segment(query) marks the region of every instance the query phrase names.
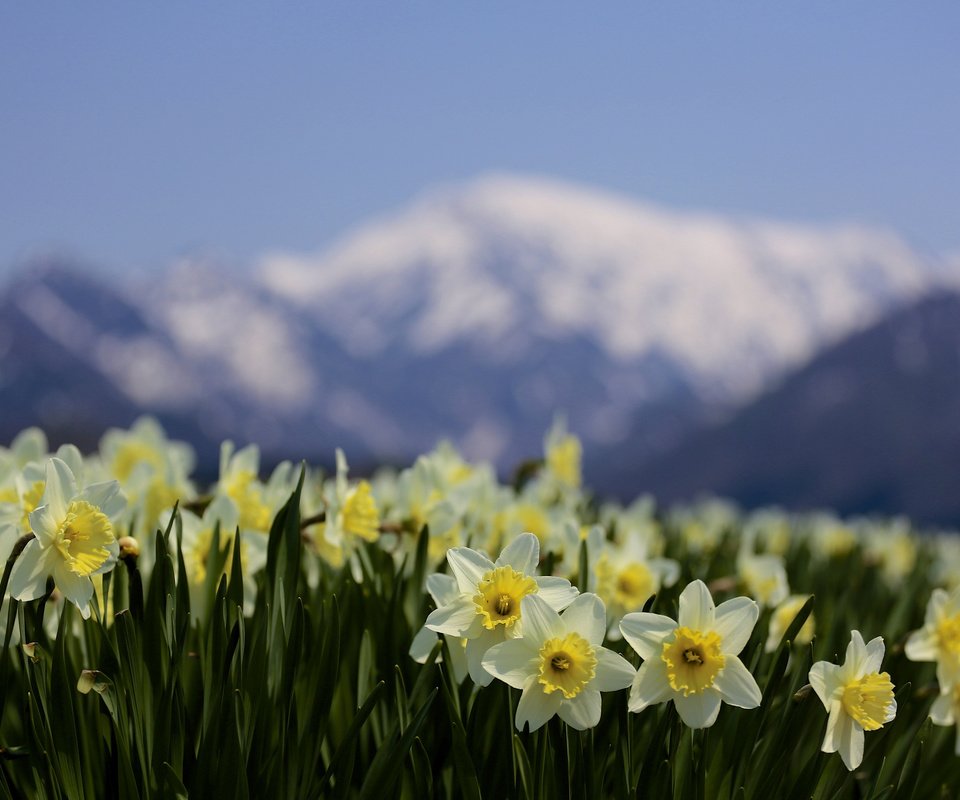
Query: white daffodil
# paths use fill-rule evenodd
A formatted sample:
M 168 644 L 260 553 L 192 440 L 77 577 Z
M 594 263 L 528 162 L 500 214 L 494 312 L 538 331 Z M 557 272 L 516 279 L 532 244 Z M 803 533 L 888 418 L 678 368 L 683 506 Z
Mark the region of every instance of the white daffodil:
M 905 654 L 909 660 L 920 662 L 935 661 L 937 665 L 937 679 L 943 692 L 949 687 L 960 684 L 960 586 L 948 594 L 945 590 L 939 588 L 934 590 L 927 605 L 923 627 L 909 634 L 905 647 Z
M 809 673 L 809 681 L 828 713 L 827 727 L 821 750 L 827 753 L 839 752 L 845 766 L 852 771 L 861 764 L 864 751 L 864 731 L 878 729 L 895 717 L 897 708 L 889 673 L 878 673 L 884 654 L 883 637 L 877 637 L 865 644 L 859 631 L 853 630 L 842 666 L 823 661 L 815 663 Z
M 563 490 L 579 490 L 582 482 L 582 446 L 579 438 L 567 431 L 566 423 L 563 418 L 557 418 L 544 440 L 544 455 L 545 477 Z
M 742 551 L 737 560 L 738 576 L 746 592 L 759 603 L 761 607 L 774 607 L 786 600 L 790 593 L 784 561 L 782 557 L 774 554 L 755 554 Z
M 522 612 L 521 599 L 535 593 L 556 611 L 560 611 L 573 601 L 579 592 L 565 579 L 551 576 L 536 577 L 535 573 L 539 560 L 539 542 L 532 533 L 523 533 L 504 549 L 495 563 L 485 555 L 466 547 L 452 548 L 447 554 L 447 560 L 457 584 L 457 593 L 428 616 L 425 624 L 430 630 L 467 641 L 465 651 L 470 676 L 480 687 L 489 684 L 493 677 L 481 665 L 482 659 L 491 646 L 520 635 Z
M 94 484 L 79 492 L 74 474 L 65 462 L 56 457 L 47 461 L 44 492 L 39 505 L 29 516 L 30 524 L 36 538 L 28 543 L 15 563 L 10 578 L 11 595 L 20 602 L 36 599 L 45 594 L 47 577 L 52 576 L 56 586 L 66 598 L 75 604 L 86 619 L 91 614 L 90 601 L 94 593 L 92 577 L 112 570 L 118 557 L 119 548 L 111 519 L 122 511 L 126 502 L 116 481 Z
M 490 648 L 483 659 L 483 667 L 493 676 L 522 691 L 517 710 L 515 723 L 518 730 L 536 730 L 557 714 L 571 728 L 582 730 L 596 726 L 601 716 L 601 692 L 626 689 L 634 679 L 635 670 L 623 657 L 601 646 L 606 628 L 606 614 L 602 601 L 594 594 L 587 593 L 577 596 L 561 615 L 538 594 L 522 597 L 523 632 L 521 637 L 509 640 Z
M 948 726 L 956 725 L 960 719 L 960 683 L 941 693 L 932 705 L 929 715 L 933 723 L 939 726 Z M 960 726 L 958 726 L 955 747 L 955 754 L 960 756 Z
M 769 623 L 768 635 L 765 645 L 765 652 L 772 652 L 776 650 L 784 634 L 810 596 L 811 595 L 791 595 L 774 610 Z M 793 644 L 802 645 L 810 643 L 813 638 L 815 630 L 815 622 L 813 613 L 811 612 L 796 635 Z
M 643 660 L 632 687 L 629 700 L 629 711 L 639 712 L 651 705 L 673 700 L 681 719 L 690 728 L 704 728 L 715 724 L 722 701 L 747 710 L 759 706 L 761 694 L 755 679 L 738 657 L 750 637 L 759 615 L 759 606 L 750 598 L 738 597 L 715 606 L 709 590 L 702 581 L 696 580 L 688 585 L 680 595 L 678 622 L 662 615 L 647 613 L 626 614 L 620 625 L 623 636 Z

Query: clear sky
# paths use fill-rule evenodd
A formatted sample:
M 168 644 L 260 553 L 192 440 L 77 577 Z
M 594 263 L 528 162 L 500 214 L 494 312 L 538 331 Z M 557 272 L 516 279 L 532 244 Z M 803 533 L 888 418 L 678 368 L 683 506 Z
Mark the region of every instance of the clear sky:
M 426 186 L 498 169 L 557 176 L 673 206 L 817 221 L 856 220 L 892 227 L 928 251 L 960 249 L 960 3 L 851 0 L 684 2 L 363 2 L 356 0 L 99 2 L 11 2 L 0 5 L 0 272 L 42 248 L 57 248 L 112 269 L 159 266 L 186 252 L 210 252 L 243 263 L 272 248 L 315 250 L 369 216 L 399 205 Z

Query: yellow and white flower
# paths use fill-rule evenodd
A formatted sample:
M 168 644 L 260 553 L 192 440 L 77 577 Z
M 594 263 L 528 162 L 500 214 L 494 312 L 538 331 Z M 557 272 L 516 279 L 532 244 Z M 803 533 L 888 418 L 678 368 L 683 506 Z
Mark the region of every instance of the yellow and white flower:
M 909 634 L 905 647 L 905 654 L 911 661 L 924 662 L 936 661 L 937 665 L 937 679 L 942 692 L 960 683 L 960 586 L 949 593 L 939 588 L 933 591 L 927 605 L 923 627 Z
M 455 602 L 460 593 L 456 579 L 452 576 L 435 572 L 426 578 L 426 588 L 437 608 Z M 466 655 L 466 642 L 463 638 L 444 635 L 452 660 L 451 668 L 455 681 L 460 684 L 468 674 Z M 424 625 L 414 638 L 408 654 L 418 663 L 424 663 L 437 641 L 437 633 Z
M 889 673 L 879 672 L 885 649 L 882 637 L 877 637 L 865 644 L 859 631 L 853 630 L 842 666 L 823 661 L 814 664 L 809 673 L 809 681 L 828 713 L 827 727 L 821 750 L 827 753 L 839 752 L 845 766 L 852 771 L 861 765 L 864 751 L 864 731 L 875 731 L 895 718 L 897 708 Z
M 94 594 L 93 577 L 110 571 L 118 560 L 119 548 L 111 519 L 123 511 L 126 501 L 116 481 L 94 484 L 79 492 L 75 475 L 63 460 L 51 457 L 46 466 L 44 491 L 39 505 L 29 516 L 30 525 L 35 537 L 26 546 L 15 563 L 10 578 L 10 593 L 16 599 L 22 601 L 37 599 L 45 594 L 47 578 L 52 576 L 56 586 L 68 600 L 74 603 L 86 619 L 91 614 L 90 601 Z
M 769 622 L 768 636 L 765 645 L 765 652 L 772 652 L 776 650 L 784 634 L 810 596 L 811 595 L 791 595 L 775 608 Z M 811 612 L 797 633 L 793 643 L 797 645 L 805 645 L 812 641 L 815 630 L 815 622 L 813 613 Z
M 577 596 L 561 615 L 540 595 L 530 594 L 522 598 L 523 633 L 521 637 L 505 641 L 489 649 L 481 662 L 489 674 L 522 691 L 515 719 L 517 730 L 536 730 L 557 714 L 571 728 L 582 730 L 596 726 L 601 716 L 601 692 L 622 690 L 630 685 L 635 675 L 634 668 L 618 654 L 601 646 L 606 628 L 606 613 L 599 596 L 588 593 Z
M 715 606 L 709 590 L 701 580 L 695 580 L 680 593 L 678 621 L 662 615 L 641 612 L 626 615 L 620 625 L 623 636 L 644 661 L 632 685 L 629 701 L 629 711 L 639 712 L 652 705 L 672 700 L 683 722 L 691 728 L 704 728 L 715 724 L 722 701 L 747 710 L 759 706 L 761 694 L 755 679 L 738 656 L 749 640 L 759 615 L 759 606 L 748 597 L 738 597 Z
M 447 560 L 457 584 L 457 592 L 428 616 L 425 626 L 432 631 L 467 640 L 465 652 L 470 676 L 481 687 L 492 681 L 492 675 L 482 668 L 481 661 L 489 648 L 521 633 L 522 598 L 535 594 L 554 610 L 559 611 L 568 606 L 579 592 L 564 578 L 550 576 L 536 577 L 540 549 L 537 537 L 530 533 L 523 533 L 502 551 L 496 562 L 492 562 L 486 555 L 466 547 L 452 548 L 447 554 Z

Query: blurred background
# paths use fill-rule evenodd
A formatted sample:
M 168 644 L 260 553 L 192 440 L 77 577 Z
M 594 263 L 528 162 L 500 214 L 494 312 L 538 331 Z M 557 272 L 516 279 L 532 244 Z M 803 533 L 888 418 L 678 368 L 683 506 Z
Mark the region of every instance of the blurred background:
M 357 469 L 409 461 L 444 437 L 504 471 L 541 452 L 543 435 L 559 413 L 584 442 L 586 481 L 601 494 L 627 499 L 648 491 L 669 502 L 711 492 L 758 505 L 907 514 L 928 525 L 960 523 L 960 197 L 959 6 L 855 1 L 842 3 L 670 3 L 327 3 L 6 4 L 0 21 L 0 442 L 32 424 L 91 450 L 107 426 L 126 426 L 145 411 L 197 447 L 202 475 L 214 476 L 220 439 L 259 443 L 267 461 L 287 458 L 329 464 L 338 445 Z

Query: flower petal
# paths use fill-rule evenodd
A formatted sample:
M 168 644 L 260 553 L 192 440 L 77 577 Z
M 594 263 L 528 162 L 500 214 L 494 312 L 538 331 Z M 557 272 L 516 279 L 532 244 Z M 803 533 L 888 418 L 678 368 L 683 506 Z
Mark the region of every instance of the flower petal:
M 839 739 L 839 752 L 844 764 L 848 770 L 852 771 L 858 768 L 862 762 L 864 751 L 864 729 L 846 714 L 842 714 L 837 726 Z
M 594 647 L 598 647 L 603 640 L 606 629 L 606 613 L 603 602 L 597 595 L 590 593 L 585 593 L 578 596 L 561 615 L 561 620 L 568 631 L 575 631 L 585 638 Z
M 418 663 L 424 663 L 438 640 L 438 634 L 424 626 L 420 630 L 415 636 L 407 653 Z
M 878 636 L 871 640 L 866 646 L 866 654 L 863 663 L 863 670 L 865 674 L 869 674 L 879 672 L 882 662 L 885 650 L 883 638 Z
M 563 630 L 564 626 L 558 613 L 536 594 L 531 594 L 523 597 L 521 601 L 521 626 L 522 636 L 536 643 L 538 647 L 546 640 L 558 634 Z
M 719 692 L 710 689 L 706 689 L 698 694 L 691 694 L 686 697 L 679 693 L 674 695 L 674 703 L 681 718 L 688 727 L 698 729 L 712 726 L 716 721 L 721 705 L 721 698 Z
M 851 639 L 846 650 L 844 662 L 842 666 L 844 671 L 845 676 L 854 676 L 859 677 L 864 674 L 863 667 L 867 658 L 867 652 L 865 643 L 860 632 L 856 630 L 851 630 Z
M 54 564 L 54 578 L 57 588 L 61 591 L 65 598 L 76 605 L 84 619 L 88 619 L 91 614 L 90 602 L 94 594 L 93 583 L 89 577 L 77 575 L 68 568 L 65 563 Z
M 930 708 L 929 715 L 934 724 L 941 726 L 949 726 L 955 724 L 956 720 L 952 692 L 939 695 Z
M 624 658 L 615 652 L 603 647 L 599 647 L 594 650 L 597 662 L 594 680 L 591 685 L 600 692 L 621 690 L 631 686 L 636 674 L 634 667 Z
M 461 592 L 472 595 L 477 593 L 477 587 L 483 576 L 494 568 L 493 563 L 486 557 L 474 550 L 464 547 L 456 547 L 447 551 L 447 559 Z
M 840 684 L 840 667 L 827 661 L 820 661 L 812 665 L 808 675 L 809 682 L 826 709 L 830 710 L 833 696 Z
M 624 638 L 645 662 L 651 659 L 659 659 L 662 649 L 663 640 L 675 631 L 678 626 L 677 622 L 670 618 L 662 615 L 643 612 L 628 613 L 622 618 L 619 628 Z
M 914 631 L 908 637 L 904 651 L 908 659 L 917 662 L 925 662 L 936 661 L 938 657 L 938 638 L 934 628 L 925 627 Z
M 452 603 L 460 593 L 455 577 L 441 573 L 433 573 L 427 576 L 426 583 L 426 589 L 438 607 Z
M 57 520 L 61 520 L 66 516 L 67 506 L 77 493 L 77 489 L 75 477 L 65 462 L 57 458 L 51 458 L 47 461 L 44 493 L 39 504 L 49 506 L 53 515 Z
M 601 697 L 600 692 L 593 689 L 584 689 L 577 695 L 561 703 L 557 713 L 566 724 L 577 730 L 583 730 L 594 727 L 598 724 L 601 716 Z
M 98 508 L 109 518 L 115 517 L 123 511 L 127 503 L 126 497 L 121 493 L 119 483 L 114 480 L 90 485 L 82 491 L 78 499 L 85 500 Z
M 674 696 L 674 692 L 669 683 L 667 675 L 666 666 L 660 658 L 644 661 L 637 672 L 632 685 L 628 701 L 628 709 L 632 712 L 640 712 L 649 706 L 668 701 Z
M 720 634 L 722 640 L 721 649 L 723 653 L 736 656 L 743 650 L 750 638 L 759 616 L 759 605 L 749 597 L 736 597 L 721 604 L 716 608 L 714 625 L 713 630 Z
M 530 575 L 535 572 L 539 562 L 539 541 L 533 533 L 521 533 L 506 547 L 502 551 L 494 566 L 508 566 L 525 575 Z
M 428 615 L 425 626 L 434 631 L 454 636 L 463 636 L 470 627 L 477 615 L 476 606 L 472 600 L 461 595 L 457 600 L 450 604 L 439 607 Z
M 553 576 L 544 576 L 535 579 L 538 587 L 537 595 L 544 600 L 554 609 L 559 612 L 568 606 L 579 594 L 579 590 L 564 578 Z
M 556 691 L 548 694 L 543 691 L 543 687 L 535 679 L 531 679 L 521 695 L 516 714 L 516 727 L 521 732 L 527 724 L 531 732 L 538 729 L 557 713 L 562 703 L 562 692 Z
M 492 681 L 494 676 L 483 667 L 483 660 L 491 648 L 504 642 L 504 635 L 501 627 L 494 630 L 481 629 L 479 636 L 468 639 L 466 643 L 465 653 L 469 675 L 477 686 L 488 686 Z
M 716 677 L 713 685 L 720 693 L 723 701 L 731 705 L 746 709 L 759 707 L 762 697 L 759 687 L 754 677 L 740 659 L 732 655 L 727 655 L 724 667 Z
M 715 608 L 714 602 L 707 586 L 700 580 L 695 580 L 689 584 L 680 595 L 678 620 L 679 626 L 701 631 L 712 630 L 714 622 Z
M 41 548 L 38 540 L 34 539 L 27 543 L 14 564 L 9 580 L 9 591 L 11 596 L 18 601 L 29 601 L 42 597 L 46 590 L 47 577 L 52 573 L 52 566 L 47 558 L 49 551 Z
M 515 688 L 522 689 L 532 675 L 536 675 L 538 668 L 538 651 L 535 646 L 531 646 L 530 641 L 523 638 L 518 638 L 505 641 L 490 648 L 486 653 L 481 662 L 484 669 L 494 677 Z

